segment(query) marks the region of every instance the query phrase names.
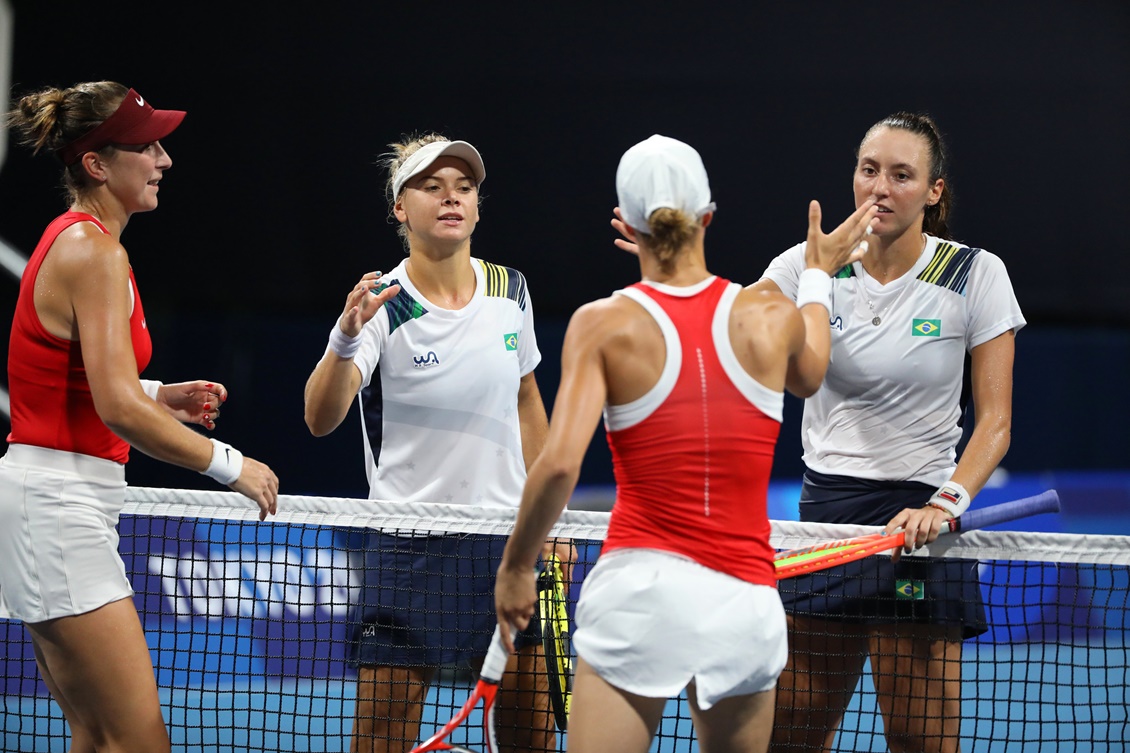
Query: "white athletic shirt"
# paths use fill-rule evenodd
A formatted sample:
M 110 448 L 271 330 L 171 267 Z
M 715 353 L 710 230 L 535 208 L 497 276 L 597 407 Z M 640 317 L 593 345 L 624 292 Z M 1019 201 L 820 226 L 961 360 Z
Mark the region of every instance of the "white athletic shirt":
M 805 402 L 802 424 L 803 459 L 807 467 L 817 472 L 878 480 L 912 480 L 938 486 L 949 479 L 955 467 L 955 449 L 962 433 L 959 424 L 965 353 L 1009 330 L 1018 331 L 1025 323 L 1002 260 L 989 252 L 928 236 L 921 257 L 905 275 L 881 286 L 856 263 L 843 269 L 833 280 L 831 324 L 831 360 L 822 388 Z M 762 276 L 775 282 L 784 294 L 795 300 L 799 275 L 805 268 L 803 242 L 776 257 Z
M 474 505 L 517 508 L 526 476 L 522 450 L 517 398 L 521 378 L 535 369 L 541 359 L 534 332 L 532 308 L 523 275 L 516 270 L 471 258 L 478 285 L 470 302 L 460 310 L 441 309 L 425 299 L 409 280 L 404 261 L 382 279 L 382 283 L 402 285 L 402 291 L 385 305 L 362 330 L 363 340 L 354 361 L 362 376 L 360 399 L 370 499 Z

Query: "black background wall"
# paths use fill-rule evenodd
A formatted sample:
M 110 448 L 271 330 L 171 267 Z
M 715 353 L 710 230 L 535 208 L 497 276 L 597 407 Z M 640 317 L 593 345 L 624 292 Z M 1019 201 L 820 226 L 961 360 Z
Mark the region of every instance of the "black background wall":
M 871 123 L 898 109 L 934 114 L 950 142 L 956 237 L 1003 257 L 1030 325 L 1018 338 L 1014 441 L 1005 465 L 1014 470 L 1128 467 L 1130 406 L 1124 385 L 1130 369 L 1130 248 L 1124 229 L 1130 157 L 1130 6 L 1123 2 L 954 2 L 870 4 L 802 1 L 766 7 L 754 3 L 522 5 L 409 3 L 330 3 L 289 9 L 279 4 L 118 3 L 15 2 L 13 92 L 106 77 L 133 86 L 158 107 L 187 109 L 185 124 L 164 142 L 175 163 L 162 184 L 160 210 L 133 218 L 124 239 L 142 289 L 157 351 L 148 375 L 168 381 L 200 377 L 222 380 L 232 392 L 217 434 L 278 468 L 286 492 L 364 495 L 360 440 L 354 416 L 330 438 L 313 440 L 302 423 L 302 387 L 350 286 L 365 270 L 391 268 L 403 255 L 385 206 L 378 156 L 404 132 L 435 130 L 476 143 L 487 163 L 483 217 L 474 241 L 475 254 L 522 269 L 529 279 L 545 361 L 538 378 L 549 403 L 555 390 L 561 333 L 575 307 L 634 280 L 637 264 L 612 246 L 615 166 L 623 149 L 657 131 L 692 142 L 704 156 L 720 212 L 708 236 L 708 258 L 715 273 L 753 282 L 772 256 L 804 237 L 807 200 L 817 198 L 834 219 L 850 212 L 853 150 Z M 12 145 L 0 174 L 0 237 L 29 253 L 46 223 L 63 208 L 57 164 Z M 210 482 L 134 455 L 129 478 L 136 485 L 191 486 Z M 799 402 L 789 401 L 776 475 L 799 473 Z M 609 480 L 606 455 L 597 441 L 583 479 L 597 484 Z M 17 289 L 0 283 L 0 326 L 7 330 Z

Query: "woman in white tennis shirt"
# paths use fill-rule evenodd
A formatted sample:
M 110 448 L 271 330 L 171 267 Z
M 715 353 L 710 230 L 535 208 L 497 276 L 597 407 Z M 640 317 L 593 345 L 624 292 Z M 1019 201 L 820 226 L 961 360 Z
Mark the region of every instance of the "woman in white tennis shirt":
M 388 197 L 409 255 L 390 272 L 365 274 L 350 292 L 324 354 L 306 384 L 306 418 L 309 429 L 318 437 L 338 428 L 356 397 L 360 403 L 370 499 L 512 508 L 518 504 L 527 467 L 543 446 L 547 420 L 534 372 L 541 358 L 534 331 L 532 303 L 521 272 L 471 256 L 472 236 L 479 219 L 479 187 L 486 175 L 482 157 L 471 144 L 432 134 L 395 144 L 388 160 Z M 409 750 L 417 738 L 426 690 L 440 665 L 482 661 L 493 630 L 493 577 L 502 550 L 499 536 L 398 536 L 375 532 L 366 546 L 366 576 L 355 634 L 355 660 L 360 668 L 352 750 Z M 499 706 L 499 742 L 506 751 L 554 749 L 555 741 L 547 694 L 533 686 L 545 676 L 538 635 L 531 629 L 503 679 L 505 698 Z
M 901 111 L 870 127 L 858 148 L 853 184 L 856 204 L 873 200 L 880 211 L 867 255 L 835 276 L 831 312 L 832 358 L 822 387 L 806 401 L 801 431 L 806 471 L 800 504 L 801 520 L 876 525 L 907 530 L 907 550 L 934 541 L 944 520 L 962 513 L 988 480 L 1009 447 L 1014 335 L 1025 324 L 1002 260 L 991 253 L 950 240 L 947 222 L 952 201 L 943 140 L 928 116 Z M 827 750 L 869 656 L 888 744 L 892 750 L 959 750 L 962 640 L 986 630 L 975 561 L 960 560 L 927 561 L 878 557 L 839 570 L 783 581 L 779 587 L 790 621 L 790 661 L 780 678 L 773 750 Z M 795 295 L 805 244 L 800 244 L 774 260 L 755 287 Z M 962 435 L 964 370 L 967 358 L 976 425 L 958 463 L 955 450 Z

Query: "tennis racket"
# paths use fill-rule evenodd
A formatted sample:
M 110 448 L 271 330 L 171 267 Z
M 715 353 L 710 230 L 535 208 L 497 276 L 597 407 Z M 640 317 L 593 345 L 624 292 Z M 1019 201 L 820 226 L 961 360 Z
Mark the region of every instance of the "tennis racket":
M 410 753 L 426 753 L 430 751 L 449 751 L 453 753 L 473 753 L 464 748 L 453 745 L 446 741 L 447 736 L 466 720 L 481 700 L 483 704 L 483 739 L 487 753 L 497 753 L 498 747 L 495 731 L 495 710 L 494 705 L 499 685 L 507 663 L 508 654 L 502 642 L 500 629 L 496 627 L 491 643 L 483 663 L 479 678 L 470 696 L 459 712 L 434 735 L 423 743 L 413 748 Z
M 778 553 L 775 558 L 776 573 L 779 580 L 853 562 L 876 553 L 896 549 L 905 545 L 905 532 L 898 531 L 889 535 L 879 533 L 828 542 L 808 547 Z M 947 521 L 942 528 L 943 534 L 982 528 L 1042 513 L 1055 513 L 1061 509 L 1057 491 L 1049 490 L 1038 495 L 968 511 L 961 516 Z
M 565 594 L 559 559 L 556 555 L 550 555 L 545 561 L 543 569 L 538 578 L 538 606 L 549 685 L 549 691 L 557 728 L 562 732 L 566 731 L 571 699 L 573 676 L 570 633 Z

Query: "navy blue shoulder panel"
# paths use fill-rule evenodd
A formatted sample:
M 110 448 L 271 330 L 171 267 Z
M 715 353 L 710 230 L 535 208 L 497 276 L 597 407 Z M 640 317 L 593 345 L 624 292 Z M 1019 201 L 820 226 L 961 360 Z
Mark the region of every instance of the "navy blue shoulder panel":
M 974 259 L 981 249 L 962 246 L 946 241 L 939 241 L 933 257 L 923 272 L 918 275 L 917 279 L 947 288 L 964 296 L 971 267 Z
M 524 311 L 526 306 L 526 281 L 523 274 L 515 269 L 479 260 L 485 275 L 486 285 L 485 295 L 492 297 L 504 297 L 513 300 L 518 304 L 520 309 Z

